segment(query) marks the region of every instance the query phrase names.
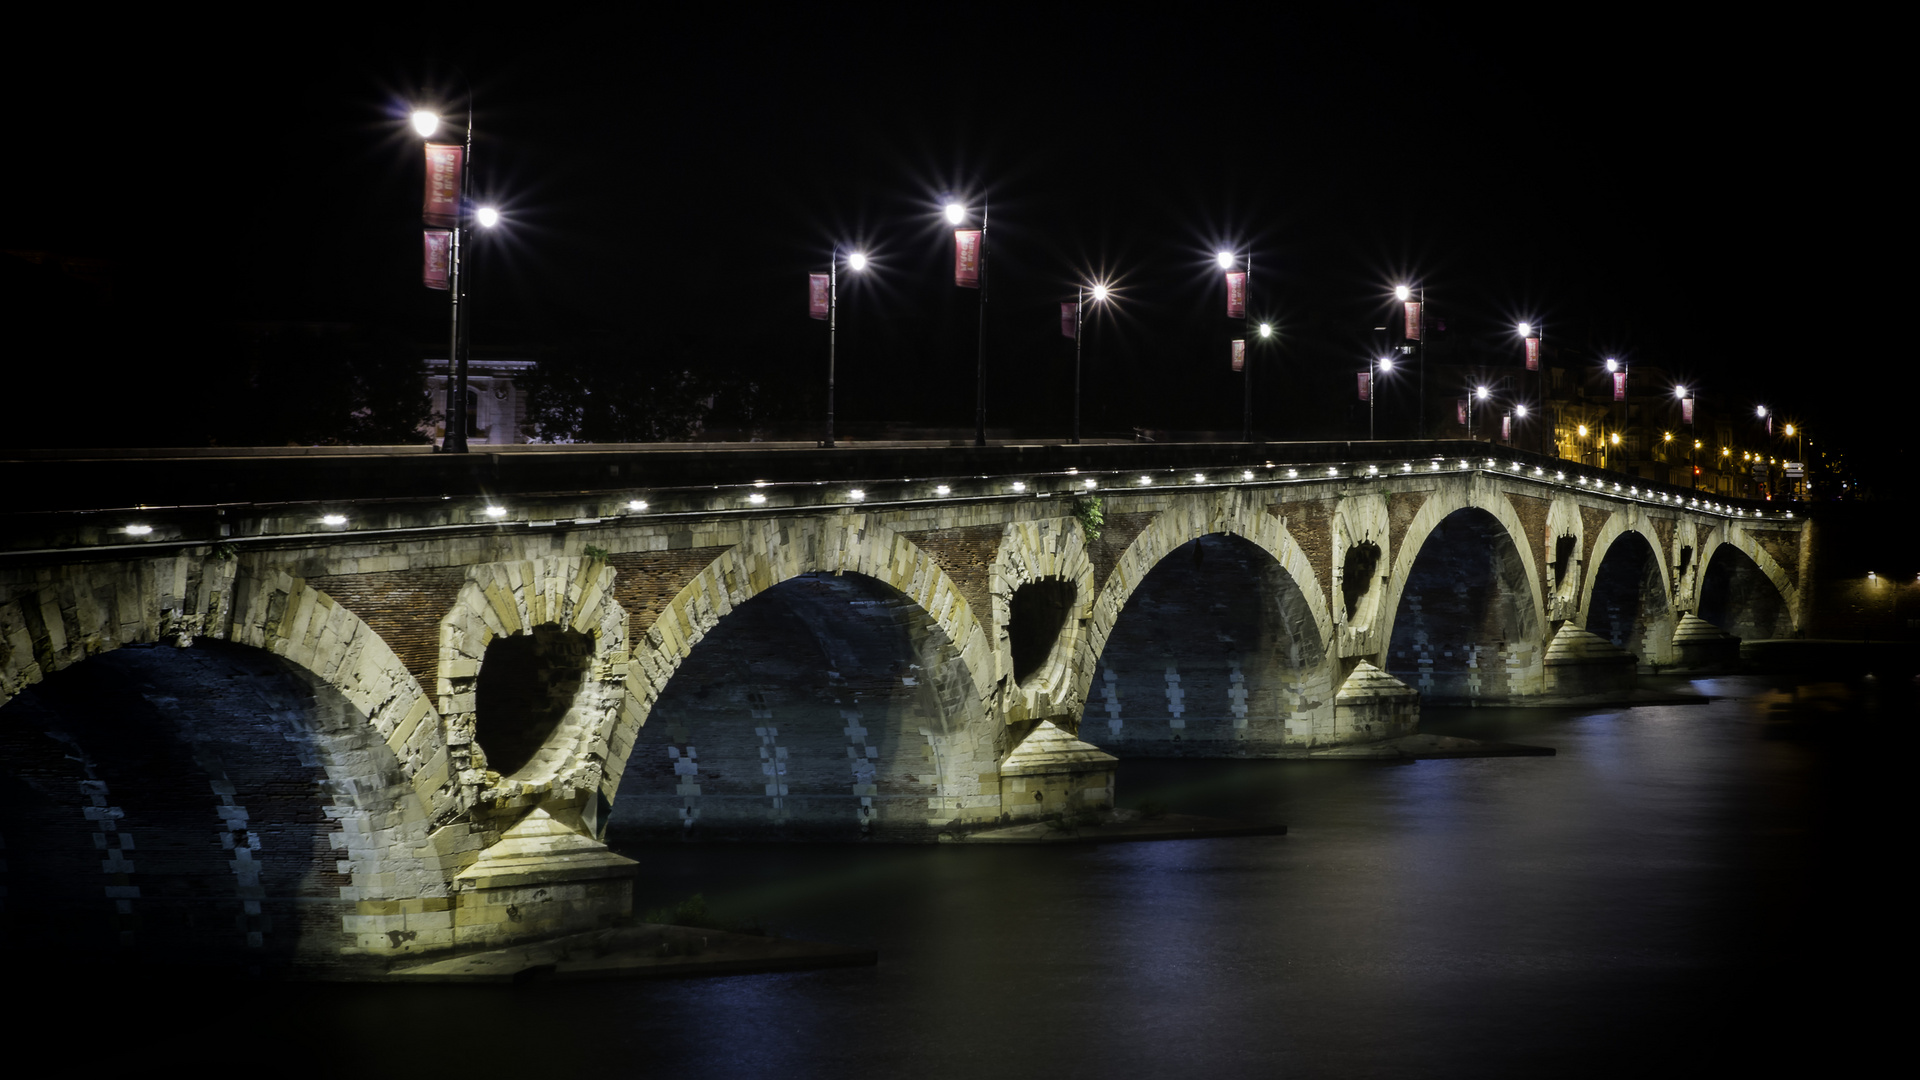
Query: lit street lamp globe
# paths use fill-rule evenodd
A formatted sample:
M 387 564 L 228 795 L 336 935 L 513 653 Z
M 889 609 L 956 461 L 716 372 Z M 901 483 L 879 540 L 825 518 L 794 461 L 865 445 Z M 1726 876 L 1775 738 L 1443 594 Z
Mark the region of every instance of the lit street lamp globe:
M 423 109 L 414 111 L 410 116 L 410 122 L 417 133 L 423 137 L 429 137 L 433 135 L 439 126 L 439 117 L 432 111 Z

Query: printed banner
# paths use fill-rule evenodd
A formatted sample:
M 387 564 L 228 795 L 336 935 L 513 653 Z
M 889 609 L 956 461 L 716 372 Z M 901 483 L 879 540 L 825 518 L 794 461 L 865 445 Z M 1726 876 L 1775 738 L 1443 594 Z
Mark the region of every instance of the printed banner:
M 1360 401 L 1370 401 L 1371 377 L 1371 372 L 1361 372 L 1356 374 L 1358 379 L 1358 395 Z
M 1247 298 L 1248 276 L 1246 271 L 1228 271 L 1226 275 L 1227 291 L 1227 314 L 1229 318 L 1243 319 L 1247 317 Z
M 955 230 L 955 283 L 957 287 L 980 288 L 982 244 L 983 234 L 981 230 Z
M 1503 414 L 1502 423 L 1502 440 L 1510 443 L 1512 438 L 1512 414 Z
M 830 276 L 826 274 L 809 274 L 809 313 L 811 318 L 824 320 L 830 317 L 832 300 Z
M 1468 399 L 1463 398 L 1457 400 L 1457 423 L 1464 428 L 1468 423 L 1469 409 Z
M 445 290 L 450 289 L 452 244 L 453 232 L 443 229 L 424 229 L 423 234 L 423 284 L 430 289 Z
M 1613 398 L 1616 401 L 1626 401 L 1626 393 L 1627 373 L 1623 371 L 1613 372 L 1614 391 Z
M 1688 397 L 1682 399 L 1681 403 L 1682 407 L 1683 422 L 1687 424 L 1692 425 L 1694 421 L 1694 412 L 1695 398 Z
M 1078 302 L 1063 302 L 1060 306 L 1060 328 L 1062 336 L 1072 339 L 1077 338 Z
M 1233 339 L 1231 352 L 1232 360 L 1231 368 L 1235 372 L 1240 372 L 1244 370 L 1245 356 L 1245 339 Z
M 1526 369 L 1532 371 L 1539 371 L 1541 338 L 1534 336 L 1530 336 L 1525 339 L 1526 351 Z
M 1421 341 L 1422 315 L 1422 303 L 1417 301 L 1408 301 L 1405 305 L 1405 336 L 1407 340 Z
M 464 150 L 463 146 L 428 143 L 425 148 L 426 158 L 425 193 L 423 217 L 428 225 L 446 228 L 456 227 L 459 222 L 460 200 L 460 187 Z

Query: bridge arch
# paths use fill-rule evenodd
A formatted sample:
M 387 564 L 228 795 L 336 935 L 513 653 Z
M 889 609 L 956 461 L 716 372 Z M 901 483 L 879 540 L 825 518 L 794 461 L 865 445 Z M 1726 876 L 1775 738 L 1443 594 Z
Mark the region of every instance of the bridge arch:
M 1383 644 L 1379 666 L 1433 699 L 1519 696 L 1539 692 L 1546 637 L 1547 618 L 1536 558 L 1517 513 L 1499 489 L 1477 478 L 1466 487 L 1443 486 L 1425 501 L 1406 528 L 1396 556 L 1385 608 L 1387 620 L 1378 640 Z M 1453 612 L 1451 616 L 1492 619 L 1497 614 L 1501 625 L 1459 626 L 1448 632 L 1459 640 L 1434 641 L 1423 612 L 1408 612 L 1409 594 L 1438 589 L 1447 575 L 1436 563 L 1451 553 L 1487 555 L 1486 566 L 1457 567 L 1450 590 L 1469 600 L 1476 589 L 1505 604 L 1505 611 Z
M 1205 538 L 1229 537 L 1261 552 L 1276 577 L 1273 591 L 1282 601 L 1277 615 L 1285 626 L 1285 636 L 1299 643 L 1298 671 L 1319 671 L 1330 648 L 1334 621 L 1326 600 L 1322 580 L 1305 551 L 1284 526 L 1281 517 L 1249 491 L 1231 490 L 1175 496 L 1164 504 L 1115 561 L 1094 603 L 1084 655 L 1079 661 L 1072 697 L 1102 714 L 1093 720 L 1111 725 L 1113 693 L 1103 684 L 1111 666 L 1106 657 L 1122 614 L 1155 570 Z M 1331 675 L 1292 678 L 1287 709 L 1275 709 L 1296 727 L 1311 725 L 1322 710 L 1331 716 Z M 1101 741 L 1100 732 L 1085 728 L 1089 738 Z M 1092 686 L 1098 672 L 1103 685 Z
M 448 883 L 458 866 L 437 851 L 465 828 L 436 829 L 430 807 L 409 779 L 401 757 L 338 686 L 291 658 L 248 645 L 203 636 L 190 644 L 126 642 L 65 666 L 0 705 L 0 813 L 10 849 L 10 914 L 33 923 L 48 938 L 86 951 L 92 931 L 115 925 L 121 944 L 149 954 L 252 963 L 327 963 L 357 952 L 387 955 L 446 946 L 454 936 Z M 87 925 L 69 941 L 57 925 L 83 916 Z
M 995 636 L 995 678 L 1001 687 L 1006 722 L 1077 716 L 1084 679 L 1078 679 L 1089 653 L 1089 626 L 1094 604 L 1094 570 L 1083 529 L 1076 518 L 1064 517 L 1012 522 L 1006 528 L 988 585 Z
M 1725 625 L 1723 629 L 1740 637 L 1767 637 L 1797 633 L 1801 626 L 1802 598 L 1792 576 L 1766 548 L 1758 543 L 1750 531 L 1737 522 L 1722 522 L 1707 534 L 1696 557 L 1694 608 L 1700 617 L 1714 623 L 1714 617 L 1730 618 L 1747 632 Z M 1757 609 L 1730 616 L 1726 610 L 1713 610 L 1709 616 L 1710 602 L 1719 602 L 1709 591 L 1709 575 L 1718 578 L 1725 575 L 1747 582 L 1739 586 L 1746 594 L 1731 600 L 1769 608 L 1771 615 Z M 1721 549 L 1730 547 L 1740 558 L 1733 563 L 1720 563 L 1727 568 L 1716 572 L 1715 565 L 1726 557 Z M 1769 597 L 1751 577 L 1757 573 L 1773 590 Z
M 1658 665 L 1673 662 L 1673 636 L 1678 616 L 1663 542 L 1646 517 L 1630 509 L 1620 509 L 1610 517 L 1595 539 L 1577 610 L 1578 625 L 1632 654 L 1640 663 Z
M 952 647 L 956 671 L 951 684 L 984 706 L 994 685 L 995 656 L 989 635 L 962 589 L 925 550 L 864 514 L 750 522 L 741 540 L 714 559 L 674 596 L 651 625 L 633 636 L 622 704 L 604 740 L 606 748 L 599 790 L 607 807 L 613 807 L 643 725 L 691 650 L 737 608 L 777 585 L 808 574 L 859 574 L 891 589 L 927 615 Z M 945 756 L 938 798 L 948 810 L 980 808 L 979 774 L 994 771 L 1001 731 L 969 731 Z M 969 791 L 963 770 L 977 765 Z

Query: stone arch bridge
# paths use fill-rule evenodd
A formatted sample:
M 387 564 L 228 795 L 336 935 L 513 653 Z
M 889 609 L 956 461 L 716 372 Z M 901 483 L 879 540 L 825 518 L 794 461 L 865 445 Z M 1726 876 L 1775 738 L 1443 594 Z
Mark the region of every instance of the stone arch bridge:
M 10 935 L 28 920 L 129 945 L 163 939 L 325 964 L 486 945 L 595 926 L 630 908 L 632 864 L 604 846 L 614 835 L 799 833 L 907 838 L 1112 803 L 1112 759 L 1103 753 L 1285 756 L 1410 733 L 1426 701 L 1548 702 L 1623 691 L 1637 668 L 1702 665 L 1740 636 L 1791 636 L 1805 619 L 1805 522 L 1764 506 L 1721 503 L 1474 443 L 1380 444 L 530 454 L 471 460 L 422 455 L 12 463 L 50 495 L 10 518 L 0 562 L 0 710 Z

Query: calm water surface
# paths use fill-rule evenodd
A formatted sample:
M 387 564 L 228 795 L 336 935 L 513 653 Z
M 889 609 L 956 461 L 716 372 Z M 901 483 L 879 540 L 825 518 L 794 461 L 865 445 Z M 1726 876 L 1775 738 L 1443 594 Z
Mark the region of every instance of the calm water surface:
M 1804 1056 L 1811 1067 L 1846 1070 L 1886 1035 L 1887 969 L 1903 970 L 1904 843 L 1889 841 L 1910 717 L 1847 706 L 1800 726 L 1781 724 L 1759 679 L 1703 681 L 1713 704 L 1593 711 L 1429 710 L 1426 730 L 1556 747 L 1557 757 L 1476 759 L 1391 766 L 1361 763 L 1127 761 L 1119 775 L 1123 805 L 1154 798 L 1179 811 L 1288 823 L 1288 836 L 1063 847 L 722 846 L 668 845 L 628 849 L 643 866 L 638 907 L 658 906 L 701 891 L 720 914 L 760 918 L 781 934 L 878 947 L 878 968 L 658 983 L 552 984 L 506 988 L 262 987 L 257 1036 L 299 1040 L 325 1029 L 326 1061 L 614 1067 L 616 1074 L 690 1076 L 1396 1076 L 1595 1075 L 1778 1064 Z

